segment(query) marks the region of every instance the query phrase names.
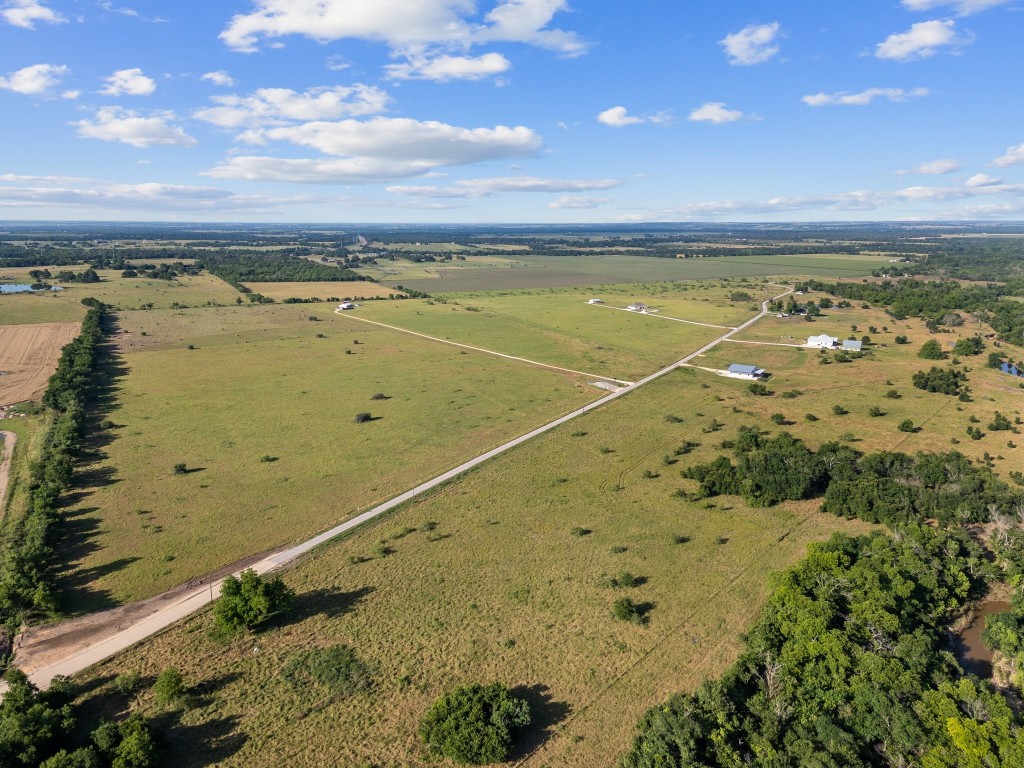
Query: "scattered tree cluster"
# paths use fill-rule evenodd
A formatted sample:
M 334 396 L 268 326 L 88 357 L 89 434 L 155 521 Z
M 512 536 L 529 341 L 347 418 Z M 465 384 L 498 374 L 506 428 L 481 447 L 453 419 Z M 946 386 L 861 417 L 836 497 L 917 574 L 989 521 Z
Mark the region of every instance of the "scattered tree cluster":
M 434 703 L 423 718 L 419 734 L 434 754 L 446 757 L 462 764 L 484 764 L 504 762 L 509 758 L 515 733 L 530 723 L 531 717 L 527 702 L 515 696 L 499 682 L 488 685 L 473 684 L 455 689 Z
M 967 390 L 963 385 L 968 379 L 966 374 L 954 368 L 943 369 L 933 366 L 928 372 L 920 371 L 914 374 L 912 378 L 913 386 L 924 391 L 955 396 L 966 394 Z

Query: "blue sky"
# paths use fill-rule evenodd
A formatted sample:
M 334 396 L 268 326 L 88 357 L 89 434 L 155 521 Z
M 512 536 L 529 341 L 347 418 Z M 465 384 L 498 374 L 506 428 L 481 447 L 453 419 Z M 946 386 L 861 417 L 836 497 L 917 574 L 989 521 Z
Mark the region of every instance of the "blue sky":
M 568 222 L 1024 219 L 1024 106 L 1018 79 L 1023 68 L 1024 0 L 864 0 L 857 2 L 710 0 L 259 0 L 0 0 L 0 219 L 75 219 L 372 222 Z

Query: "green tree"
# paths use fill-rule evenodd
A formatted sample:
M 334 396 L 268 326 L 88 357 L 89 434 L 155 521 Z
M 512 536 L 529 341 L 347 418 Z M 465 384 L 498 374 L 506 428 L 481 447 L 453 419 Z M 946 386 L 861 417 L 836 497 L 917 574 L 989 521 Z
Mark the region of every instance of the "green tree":
M 512 695 L 506 687 L 499 683 L 487 685 L 473 684 L 456 689 L 433 704 L 424 717 L 419 730 L 420 736 L 434 754 L 446 757 L 460 764 L 483 764 L 503 762 L 509 757 L 515 731 L 529 725 L 531 718 L 527 702 Z
M 917 353 L 918 357 L 923 359 L 938 360 L 944 359 L 945 355 L 938 341 L 934 339 L 930 339 L 924 343 Z
M 175 668 L 170 667 L 164 669 L 158 676 L 153 687 L 154 696 L 157 704 L 163 706 L 179 704 L 185 695 L 185 687 L 181 673 Z
M 245 569 L 239 577 L 229 576 L 222 582 L 220 597 L 214 607 L 214 617 L 218 628 L 229 634 L 252 629 L 289 609 L 294 597 L 293 591 L 278 577 L 266 581 L 251 569 Z

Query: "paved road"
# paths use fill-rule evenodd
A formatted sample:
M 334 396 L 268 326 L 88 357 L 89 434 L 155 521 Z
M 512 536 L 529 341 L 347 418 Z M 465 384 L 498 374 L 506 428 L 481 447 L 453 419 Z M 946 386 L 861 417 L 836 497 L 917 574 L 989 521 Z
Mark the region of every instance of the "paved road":
M 3 510 L 5 509 L 6 497 L 12 463 L 14 447 L 17 441 L 17 436 L 14 432 L 8 431 L 0 431 L 0 437 L 2 437 L 2 456 L 0 456 L 0 517 L 3 517 Z
M 250 567 L 262 574 L 286 565 L 319 546 L 455 478 L 482 463 L 580 416 L 602 407 L 642 386 L 666 375 L 713 348 L 724 340 L 748 328 L 767 314 L 767 300 L 759 314 L 678 361 L 626 387 L 599 399 L 464 463 L 386 502 L 376 506 L 302 543 L 270 555 Z M 46 687 L 56 675 L 72 675 L 166 628 L 212 602 L 218 594 L 221 581 L 216 580 L 183 594 L 178 600 L 157 610 L 116 632 L 100 638 L 88 647 L 30 672 L 29 677 L 37 686 Z M 790 294 L 790 289 L 776 298 Z M 0 685 L 0 695 L 6 686 Z

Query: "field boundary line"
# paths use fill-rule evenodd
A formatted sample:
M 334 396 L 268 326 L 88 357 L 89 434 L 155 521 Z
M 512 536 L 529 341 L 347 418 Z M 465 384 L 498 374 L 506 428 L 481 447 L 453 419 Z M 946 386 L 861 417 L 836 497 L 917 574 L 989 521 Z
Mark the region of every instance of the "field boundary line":
M 653 314 L 645 312 L 640 312 L 621 307 L 616 307 L 604 304 L 597 304 L 592 306 L 627 312 L 631 314 L 662 319 L 693 325 L 706 327 L 725 330 L 735 330 L 735 327 L 700 322 L 682 319 L 660 314 Z
M 361 322 L 416 336 L 436 342 L 471 350 L 544 368 L 599 379 L 610 381 L 627 386 L 631 386 L 636 383 L 607 376 L 570 369 L 482 348 L 429 335 L 403 328 L 367 319 L 351 314 L 344 314 L 346 310 L 336 309 L 334 314 Z
M 723 340 L 751 326 L 767 314 L 768 303 L 789 294 L 794 289 L 790 288 L 779 296 L 762 302 L 762 311 L 738 327 L 715 339 L 683 358 L 633 383 L 557 418 L 428 480 L 401 494 L 298 544 L 272 553 L 248 567 L 260 574 L 276 570 L 295 561 L 312 550 L 460 476 L 491 459 L 581 416 L 616 400 L 649 383 L 665 376 L 713 348 Z M 172 604 L 158 609 L 124 628 L 100 638 L 92 645 L 80 649 L 57 661 L 47 663 L 29 673 L 29 679 L 40 688 L 46 688 L 57 675 L 70 676 L 162 631 L 215 601 L 217 592 L 224 579 L 213 579 L 183 593 Z M 0 696 L 7 691 L 7 684 L 0 681 Z

